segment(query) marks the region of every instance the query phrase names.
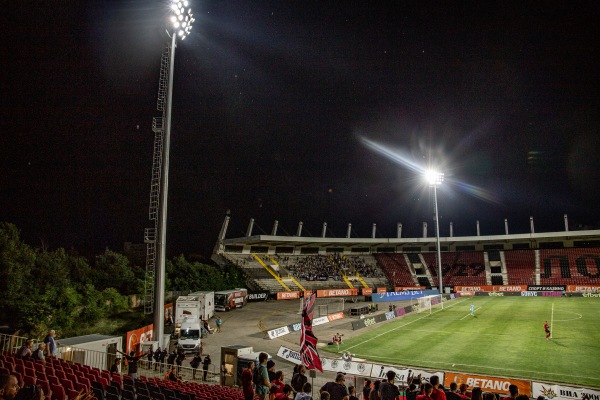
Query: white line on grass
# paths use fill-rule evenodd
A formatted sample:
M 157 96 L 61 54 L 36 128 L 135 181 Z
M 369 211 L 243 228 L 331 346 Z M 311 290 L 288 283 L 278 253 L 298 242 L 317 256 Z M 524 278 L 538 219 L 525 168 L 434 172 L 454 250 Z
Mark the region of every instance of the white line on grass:
M 464 316 L 461 318 L 459 319 L 462 320 L 467 317 L 471 315 L 470 311 L 469 313 Z M 479 307 L 475 309 L 475 311 L 479 310 L 483 307 Z
M 356 347 L 364 344 L 370 341 L 378 338 L 382 336 L 409 325 L 413 323 L 421 320 L 429 316 L 431 314 L 427 314 L 422 317 L 406 323 L 390 330 L 377 335 L 371 338 L 367 339 L 352 346 L 350 346 L 344 349 L 345 350 L 349 350 Z M 447 309 L 456 305 L 460 304 L 462 302 L 466 301 L 466 299 L 461 301 L 457 300 L 447 307 L 445 309 Z M 440 309 L 440 310 L 435 311 L 432 313 L 437 313 L 444 310 L 444 309 Z

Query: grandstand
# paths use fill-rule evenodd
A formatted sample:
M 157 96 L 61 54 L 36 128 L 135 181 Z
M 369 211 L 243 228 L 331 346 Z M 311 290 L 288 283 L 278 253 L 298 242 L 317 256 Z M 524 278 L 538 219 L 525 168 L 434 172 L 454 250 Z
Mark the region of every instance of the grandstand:
M 249 288 L 273 292 L 343 288 L 384 288 L 388 291 L 408 287 L 434 288 L 438 286 L 435 237 L 401 238 L 345 238 L 267 235 L 252 235 L 252 222 L 245 237 L 226 238 L 230 216 L 226 216 L 213 255 L 214 260 L 222 264 L 228 262 L 238 265 L 246 272 Z M 443 284 L 447 292 L 457 286 L 490 285 L 600 285 L 600 230 L 574 231 L 458 237 L 440 237 Z

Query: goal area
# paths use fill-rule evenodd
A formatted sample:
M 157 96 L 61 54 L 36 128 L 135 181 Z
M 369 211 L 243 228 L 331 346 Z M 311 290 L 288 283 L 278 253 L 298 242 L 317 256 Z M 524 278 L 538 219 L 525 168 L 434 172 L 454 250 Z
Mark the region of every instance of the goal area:
M 432 311 L 437 309 L 442 310 L 444 306 L 443 300 L 442 296 L 438 294 L 439 295 L 433 295 L 421 297 L 417 299 L 417 305 L 418 307 L 416 311 L 420 313 L 425 312 L 432 313 Z

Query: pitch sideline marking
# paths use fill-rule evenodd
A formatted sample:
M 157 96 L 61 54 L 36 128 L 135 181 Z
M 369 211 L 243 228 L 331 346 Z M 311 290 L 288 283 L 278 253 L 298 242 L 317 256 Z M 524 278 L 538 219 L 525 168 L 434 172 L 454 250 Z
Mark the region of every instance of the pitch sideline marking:
M 464 316 L 461 318 L 459 319 L 462 320 L 467 317 L 471 315 L 470 311 L 469 313 Z M 481 306 L 477 308 L 474 310 L 477 311 L 481 309 L 482 308 Z
M 353 348 L 364 344 L 380 337 L 387 334 L 395 331 L 409 325 L 413 323 L 421 320 L 429 316 L 429 314 L 422 317 L 406 323 L 390 330 L 379 334 L 371 338 L 367 339 L 352 346 L 345 348 L 345 350 L 349 350 Z M 457 305 L 462 302 L 466 301 L 468 299 L 464 299 L 466 300 L 458 301 L 448 306 L 446 309 L 454 306 Z M 435 311 L 435 313 L 437 313 L 444 310 L 445 309 L 443 309 Z

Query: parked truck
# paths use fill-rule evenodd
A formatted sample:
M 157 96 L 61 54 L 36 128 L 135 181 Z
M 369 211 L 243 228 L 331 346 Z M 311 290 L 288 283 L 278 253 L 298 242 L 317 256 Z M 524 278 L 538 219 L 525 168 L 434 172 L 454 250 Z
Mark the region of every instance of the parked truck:
M 215 292 L 215 309 L 218 311 L 229 311 L 234 308 L 240 308 L 246 305 L 248 296 L 247 289 L 243 288 L 237 288 L 230 290 Z
M 207 291 L 190 293 L 188 296 L 179 296 L 176 302 L 175 334 L 179 334 L 182 322 L 187 318 L 190 322 L 194 317 L 198 323 L 202 320 L 208 320 L 214 316 L 215 306 L 215 293 Z

